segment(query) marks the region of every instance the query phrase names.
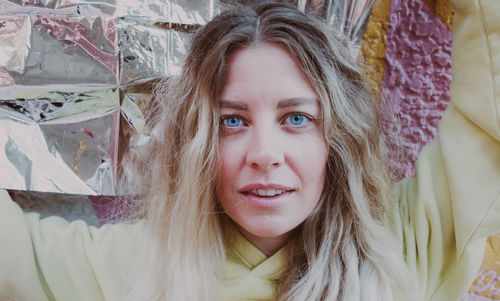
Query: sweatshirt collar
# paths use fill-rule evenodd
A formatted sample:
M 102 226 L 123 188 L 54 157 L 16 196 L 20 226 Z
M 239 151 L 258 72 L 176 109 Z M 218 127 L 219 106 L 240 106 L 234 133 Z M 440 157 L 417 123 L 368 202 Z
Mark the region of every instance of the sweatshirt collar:
M 285 256 L 284 255 L 285 251 L 283 247 L 271 256 L 267 256 L 247 240 L 237 229 L 232 223 L 228 228 L 227 235 L 228 235 L 227 239 L 229 245 L 226 250 L 228 259 L 237 261 L 241 265 L 248 269 L 253 276 L 270 280 L 274 280 L 279 279 L 280 274 L 284 271 L 286 264 Z

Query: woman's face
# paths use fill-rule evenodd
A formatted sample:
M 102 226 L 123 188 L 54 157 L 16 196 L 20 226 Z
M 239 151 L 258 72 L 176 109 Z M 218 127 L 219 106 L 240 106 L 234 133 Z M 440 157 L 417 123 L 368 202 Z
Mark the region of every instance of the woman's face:
M 219 99 L 221 165 L 216 193 L 218 200 L 227 214 L 237 225 L 242 234 L 259 249 L 268 255 L 278 250 L 286 241 L 289 233 L 309 216 L 317 204 L 323 190 L 328 149 L 321 131 L 321 111 L 317 94 L 286 49 L 274 44 L 260 43 L 235 52 L 229 67 L 227 82 Z

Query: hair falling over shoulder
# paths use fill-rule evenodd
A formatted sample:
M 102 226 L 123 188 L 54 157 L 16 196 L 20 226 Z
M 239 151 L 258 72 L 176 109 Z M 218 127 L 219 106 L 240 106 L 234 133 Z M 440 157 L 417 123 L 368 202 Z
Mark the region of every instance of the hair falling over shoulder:
M 342 35 L 334 32 L 321 22 L 289 5 L 279 2 L 266 2 L 253 6 L 238 6 L 221 14 L 196 33 L 180 76 L 162 80 L 154 90 L 155 99 L 147 117 L 149 141 L 144 147 L 131 153 L 124 168 L 128 191 L 142 197 L 137 207 L 146 217 L 149 228 L 149 242 L 131 280 L 130 300 L 216 300 L 217 276 L 225 262 L 224 239 L 221 225 L 224 215 L 218 207 L 214 191 L 218 164 L 218 119 L 217 98 L 223 89 L 231 56 L 237 50 L 259 42 L 278 44 L 288 50 L 319 95 L 323 121 L 323 132 L 329 148 L 325 186 L 317 208 L 300 227 L 286 248 L 289 262 L 276 291 L 276 300 L 410 300 L 411 283 L 401 249 L 401 242 L 396 242 L 392 234 L 384 225 L 384 218 L 391 205 L 390 183 L 377 113 L 378 109 L 355 58 L 351 56 Z

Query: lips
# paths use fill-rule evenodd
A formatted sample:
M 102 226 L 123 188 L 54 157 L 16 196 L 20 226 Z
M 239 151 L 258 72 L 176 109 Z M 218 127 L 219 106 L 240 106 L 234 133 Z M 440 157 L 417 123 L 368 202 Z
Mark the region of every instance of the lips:
M 272 197 L 278 195 L 279 195 L 285 192 L 285 190 L 279 189 L 254 189 L 248 192 L 249 193 L 254 194 L 260 197 Z
M 287 197 L 296 190 L 290 187 L 281 185 L 273 184 L 251 184 L 253 185 L 248 185 L 242 188 L 240 191 L 244 198 L 251 206 L 259 208 L 273 208 L 278 207 L 286 203 Z
M 276 184 L 249 184 L 251 185 L 247 185 L 240 189 L 240 192 L 248 194 L 249 193 L 261 196 L 271 196 L 281 194 L 285 192 L 291 192 L 295 190 L 294 188 L 288 186 Z

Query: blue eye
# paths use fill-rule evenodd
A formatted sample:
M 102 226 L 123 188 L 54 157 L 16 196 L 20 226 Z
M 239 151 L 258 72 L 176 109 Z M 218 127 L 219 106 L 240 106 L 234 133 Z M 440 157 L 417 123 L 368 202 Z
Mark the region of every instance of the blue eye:
M 300 114 L 291 114 L 285 119 L 286 123 L 297 126 L 303 125 L 303 124 L 308 122 L 310 119 L 310 118 L 304 115 Z
M 237 117 L 233 116 L 225 118 L 222 119 L 222 121 L 223 125 L 227 127 L 236 127 L 241 125 L 242 121 L 242 120 Z

